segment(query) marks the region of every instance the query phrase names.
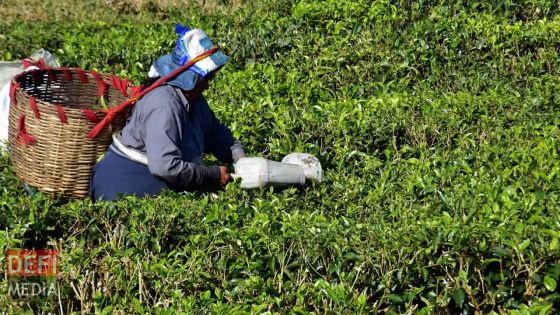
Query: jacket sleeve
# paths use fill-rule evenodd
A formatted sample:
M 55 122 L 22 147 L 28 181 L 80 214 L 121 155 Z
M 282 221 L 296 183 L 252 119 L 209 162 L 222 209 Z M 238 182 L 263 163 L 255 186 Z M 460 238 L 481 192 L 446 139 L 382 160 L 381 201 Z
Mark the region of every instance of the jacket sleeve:
M 224 163 L 230 163 L 235 162 L 246 155 L 243 144 L 239 140 L 235 139 L 230 130 L 220 122 L 212 111 L 210 110 L 211 119 L 210 132 L 208 133 L 208 137 L 206 141 L 208 151 L 214 155 L 218 160 Z
M 150 173 L 156 177 L 160 178 L 175 187 L 183 189 L 191 189 L 198 188 L 207 189 L 219 186 L 220 174 L 220 170 L 218 166 L 206 166 L 188 162 L 181 160 L 182 154 L 178 144 L 181 140 L 181 122 L 179 112 L 175 106 L 156 106 L 147 111 L 144 120 L 144 142 Z

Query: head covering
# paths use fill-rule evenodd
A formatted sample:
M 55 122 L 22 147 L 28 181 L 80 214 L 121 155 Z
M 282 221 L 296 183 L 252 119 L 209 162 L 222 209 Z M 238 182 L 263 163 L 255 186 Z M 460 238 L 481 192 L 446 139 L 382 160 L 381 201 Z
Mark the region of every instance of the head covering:
M 180 24 L 176 24 L 176 33 L 180 35 L 177 41 L 177 46 L 172 53 L 163 56 L 159 58 L 153 63 L 148 74 L 150 77 L 165 76 L 169 74 L 186 63 L 193 58 L 211 49 L 214 45 L 203 30 L 199 29 L 191 29 Z M 197 62 L 187 70 L 181 73 L 166 83 L 176 86 L 187 91 L 191 90 L 205 77 L 210 73 L 216 71 L 220 68 L 228 61 L 228 57 L 219 50 L 208 57 Z

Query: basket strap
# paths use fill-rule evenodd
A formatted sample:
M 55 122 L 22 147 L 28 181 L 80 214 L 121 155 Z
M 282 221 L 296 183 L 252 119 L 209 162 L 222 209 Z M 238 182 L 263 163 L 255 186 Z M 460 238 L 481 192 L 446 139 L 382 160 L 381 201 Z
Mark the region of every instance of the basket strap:
M 35 97 L 31 96 L 29 99 L 30 106 L 32 109 L 36 118 L 39 119 L 40 119 L 40 114 L 38 109 L 37 104 Z
M 88 137 L 92 139 L 97 137 L 98 134 L 102 131 L 104 127 L 108 124 L 122 111 L 129 106 L 133 105 L 137 100 L 157 87 L 161 85 L 186 70 L 192 66 L 197 62 L 211 55 L 219 49 L 219 46 L 215 46 L 210 49 L 194 58 L 190 60 L 182 66 L 178 68 L 168 75 L 159 79 L 156 82 L 140 92 L 136 95 L 115 107 L 111 108 L 107 110 L 101 110 L 107 114 L 98 125 L 97 125 L 89 132 Z
M 81 68 L 77 68 L 75 69 L 80 79 L 81 83 L 85 84 L 89 82 L 84 70 L 80 69 Z
M 16 81 L 12 81 L 10 87 L 9 95 L 11 100 L 12 101 L 14 106 L 17 106 L 16 90 L 20 87 L 18 83 Z
M 35 61 L 31 59 L 27 58 L 22 60 L 22 64 L 24 68 L 25 69 L 30 67 L 31 66 L 35 66 L 39 68 L 45 68 L 45 64 L 44 59 L 42 56 L 39 60 Z
M 82 109 L 81 111 L 89 121 L 96 124 L 100 122 L 100 121 L 96 114 L 93 110 L 89 109 Z
M 112 75 L 111 77 L 110 75 L 111 85 L 118 90 L 126 97 L 128 96 L 127 90 L 128 80 L 119 78 L 118 76 Z
M 62 68 L 62 70 L 66 80 L 68 81 L 72 81 L 72 74 L 69 68 Z
M 48 74 L 50 80 L 52 81 L 56 81 L 56 76 L 52 68 L 46 68 L 46 70 Z
M 131 88 L 131 96 L 134 98 L 140 98 L 137 96 L 141 93 L 143 86 L 141 85 L 137 86 L 135 86 Z
M 35 137 L 27 133 L 27 131 L 25 125 L 25 114 L 22 114 L 19 119 L 18 132 L 18 136 L 17 134 L 16 140 L 18 143 L 22 143 L 26 145 L 34 144 L 37 141 Z
M 90 70 L 90 75 L 97 81 L 98 85 L 97 96 L 101 97 L 102 96 L 104 95 L 107 87 L 107 84 L 101 77 L 97 72 L 91 71 Z
M 63 106 L 59 105 L 56 106 L 56 107 L 60 121 L 63 123 L 67 123 L 67 118 L 65 114 L 65 112 Z

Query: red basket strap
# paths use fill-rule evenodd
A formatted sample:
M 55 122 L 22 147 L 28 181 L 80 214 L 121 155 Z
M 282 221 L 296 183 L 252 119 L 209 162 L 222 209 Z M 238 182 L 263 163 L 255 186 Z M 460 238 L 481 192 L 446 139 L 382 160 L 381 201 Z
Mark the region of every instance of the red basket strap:
M 58 105 L 56 106 L 59 118 L 62 123 L 67 123 L 67 118 L 65 114 L 65 112 L 63 107 L 64 106 Z
M 22 114 L 19 119 L 18 132 L 18 136 L 17 134 L 16 140 L 18 143 L 22 143 L 26 145 L 34 144 L 37 141 L 35 137 L 27 133 L 27 131 L 25 125 L 25 114 Z
M 107 86 L 107 85 L 103 80 L 99 80 L 101 81 L 98 81 L 98 96 L 102 97 L 105 93 Z
M 127 90 L 128 80 L 119 78 L 118 76 L 113 75 L 110 77 L 111 83 L 111 85 L 118 90 L 125 96 L 128 96 Z
M 29 102 L 32 109 L 36 118 L 39 119 L 40 119 L 40 114 L 38 109 L 37 104 L 35 97 L 31 96 L 30 98 L 29 96 Z
M 107 87 L 107 84 L 101 77 L 97 72 L 92 71 L 88 72 L 92 75 L 97 82 L 98 84 L 98 88 L 97 95 L 100 97 L 104 95 Z
M 99 119 L 94 111 L 90 109 L 82 109 L 82 114 L 83 112 L 85 116 L 90 122 L 95 123 L 99 123 L 100 121 L 100 119 Z
M 17 106 L 16 90 L 19 88 L 19 84 L 14 81 L 12 81 L 10 87 L 10 93 L 9 91 L 10 98 L 14 105 L 15 106 Z
M 71 72 L 69 68 L 62 68 L 63 73 L 67 81 L 71 81 L 72 80 L 72 76 Z
M 80 79 L 81 83 L 85 83 L 84 84 L 89 82 L 84 70 L 77 68 L 76 71 Z
M 48 74 L 50 80 L 52 81 L 56 81 L 56 76 L 52 68 L 46 68 L 46 70 Z
M 31 59 L 27 58 L 22 60 L 22 64 L 24 69 L 26 69 L 31 66 L 35 66 L 39 68 L 45 68 L 45 65 L 44 58 L 40 58 L 39 60 L 35 61 Z
M 136 97 L 139 95 L 143 88 L 143 86 L 141 85 L 137 85 L 139 86 L 135 86 L 131 88 L 131 96 L 135 98 Z

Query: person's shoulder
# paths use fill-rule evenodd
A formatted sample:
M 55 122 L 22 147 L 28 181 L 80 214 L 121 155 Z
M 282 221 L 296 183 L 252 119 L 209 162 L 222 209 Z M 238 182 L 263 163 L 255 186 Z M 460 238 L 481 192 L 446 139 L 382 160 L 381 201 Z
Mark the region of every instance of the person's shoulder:
M 162 85 L 155 88 L 139 100 L 137 105 L 146 109 L 152 109 L 168 107 L 172 108 L 181 107 L 181 100 L 174 87 L 167 85 Z
M 159 99 L 161 100 L 163 98 L 168 99 L 179 100 L 179 97 L 176 92 L 174 87 L 169 85 L 164 84 L 155 88 L 151 91 L 146 94 L 142 99 L 143 100 Z

